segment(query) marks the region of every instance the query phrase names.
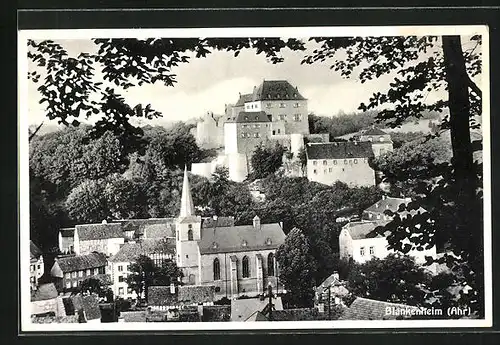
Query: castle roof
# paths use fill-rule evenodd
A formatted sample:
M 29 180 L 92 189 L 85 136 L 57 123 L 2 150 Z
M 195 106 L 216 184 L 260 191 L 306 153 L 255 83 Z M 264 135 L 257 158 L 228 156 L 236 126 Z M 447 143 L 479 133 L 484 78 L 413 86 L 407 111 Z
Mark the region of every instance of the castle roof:
M 251 102 L 253 97 L 253 94 L 240 94 L 240 97 L 235 105 L 234 105 L 235 107 L 244 106 L 245 103 L 247 102 Z
M 256 228 L 252 225 L 228 226 L 229 227 L 206 228 L 202 229 L 201 239 L 198 243 L 201 254 L 239 252 L 244 251 L 270 249 L 276 249 L 285 241 L 285 235 L 279 223 L 273 223 L 271 224 L 261 224 L 259 228 Z
M 271 80 L 265 81 L 254 89 L 252 96 L 252 101 L 274 100 L 306 100 L 298 91 L 298 89 L 294 87 L 286 80 Z
M 379 233 L 374 230 L 378 227 L 386 225 L 390 221 L 365 221 L 353 222 L 346 224 L 344 228 L 348 231 L 352 239 L 354 240 L 370 238 L 377 238 L 384 237 Z
M 306 154 L 308 159 L 334 159 L 357 158 L 367 158 L 375 156 L 370 142 L 352 142 L 348 141 L 346 142 L 318 143 L 311 143 L 306 146 Z
M 233 120 L 229 120 L 226 122 L 247 123 L 267 122 L 271 122 L 271 121 L 268 114 L 263 111 L 255 112 L 249 112 L 241 111 Z
M 111 262 L 131 262 L 135 260 L 138 256 L 143 255 L 148 256 L 154 254 L 175 254 L 175 240 L 169 238 L 167 239 L 144 239 L 137 242 L 129 242 L 125 243 L 115 255 L 108 260 Z
M 76 225 L 74 230 L 78 233 L 79 241 L 98 240 L 116 238 L 123 238 L 121 224 L 117 223 L 103 223 L 101 224 L 90 224 Z
M 62 257 L 58 259 L 54 265 L 57 264 L 63 273 L 76 271 L 105 266 L 107 265 L 106 255 L 103 253 L 94 252 L 86 255 L 81 255 L 69 257 Z

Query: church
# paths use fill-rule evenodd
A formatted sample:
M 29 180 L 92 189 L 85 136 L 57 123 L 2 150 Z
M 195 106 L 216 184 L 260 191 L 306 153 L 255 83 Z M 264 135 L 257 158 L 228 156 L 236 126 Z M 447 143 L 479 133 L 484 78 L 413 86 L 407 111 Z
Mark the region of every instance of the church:
M 176 223 L 176 259 L 177 265 L 183 272 L 183 283 L 191 285 L 214 285 L 216 294 L 221 297 L 225 296 L 229 298 L 243 295 L 254 296 L 264 292 L 268 284 L 272 285 L 274 290 L 280 289 L 278 278 L 278 266 L 276 260 L 276 249 L 286 240 L 281 223 L 262 224 L 258 216 L 254 217 L 253 224 L 236 226 L 230 223 L 220 221 L 215 217 L 209 221 L 195 214 L 193 202 L 187 170 L 185 169 L 182 190 L 180 213 Z

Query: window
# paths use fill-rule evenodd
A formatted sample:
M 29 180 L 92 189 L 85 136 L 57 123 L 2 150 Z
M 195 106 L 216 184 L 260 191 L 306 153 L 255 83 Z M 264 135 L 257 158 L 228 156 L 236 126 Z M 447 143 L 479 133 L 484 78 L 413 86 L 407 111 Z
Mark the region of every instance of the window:
M 73 281 L 72 285 L 75 289 L 78 285 L 78 281 Z
M 254 128 L 260 128 L 260 124 L 254 124 Z
M 71 288 L 71 282 L 66 282 L 66 288 L 69 289 Z
M 314 174 L 317 174 L 317 170 L 315 168 L 313 171 Z
M 323 160 L 323 165 L 327 165 L 327 160 Z
M 377 219 L 380 219 L 381 215 L 380 217 L 380 214 L 377 214 Z
M 280 134 L 280 129 L 277 129 L 277 133 Z
M 98 268 L 95 268 L 94 271 L 94 275 L 100 274 L 99 273 L 99 272 Z
M 188 257 L 190 256 L 186 255 L 186 259 L 190 258 Z
M 348 160 L 346 158 L 344 161 L 345 166 L 346 165 L 348 164 Z
M 124 293 L 124 288 L 122 287 L 121 286 L 118 290 L 118 294 L 121 295 L 125 294 Z
M 365 248 L 364 247 L 360 247 L 360 255 L 363 256 L 365 255 Z
M 65 277 L 66 279 L 70 279 L 70 273 L 65 273 Z
M 301 105 L 299 103 L 294 103 L 294 108 L 297 108 Z M 296 96 L 295 94 L 294 98 Z
M 98 270 L 98 274 L 104 274 L 105 272 L 105 267 L 99 267 Z
M 34 268 L 35 266 L 34 265 L 30 265 L 30 272 L 34 272 Z
M 380 137 L 379 141 L 382 142 L 384 141 L 384 137 Z
M 38 271 L 39 270 L 41 269 L 41 265 L 39 263 L 37 266 Z
M 279 120 L 281 121 L 285 121 L 286 119 L 286 114 L 281 114 L 279 115 L 278 116 Z
M 123 266 L 122 265 L 118 265 L 118 272 L 122 272 L 123 270 Z
M 370 246 L 369 251 L 370 255 L 374 255 L 375 251 L 374 252 L 374 247 L 372 246 Z
M 72 278 L 76 278 L 77 276 L 77 272 L 75 271 L 71 273 Z
M 130 271 L 130 265 L 127 265 L 126 268 L 127 271 Z
M 86 275 L 89 276 L 91 275 L 91 270 L 89 269 L 86 270 Z
M 327 173 L 327 169 L 324 169 L 324 174 L 326 174 Z
M 213 280 L 220 280 L 220 263 L 218 259 L 219 258 L 215 258 L 213 264 Z
M 371 141 L 374 139 L 372 137 L 368 137 L 368 141 L 372 142 Z
M 274 259 L 274 255 L 275 254 L 271 253 L 268 255 L 267 262 L 268 272 L 268 276 L 274 276 L 275 274 L 275 268 L 274 270 L 275 264 Z
M 124 282 L 124 277 L 120 275 L 118 278 L 118 282 Z
M 79 278 L 83 277 L 83 270 L 79 270 L 81 271 L 78 271 L 78 277 L 81 277 Z
M 331 168 L 328 169 L 330 174 L 331 172 L 332 174 L 333 169 Z
M 302 120 L 302 115 L 300 114 L 295 114 L 294 117 L 294 121 L 295 121 L 297 122 Z
M 261 137 L 260 136 L 260 133 L 256 132 L 258 133 L 254 133 L 254 137 L 257 138 Z
M 285 108 L 286 107 L 285 103 L 280 103 L 279 107 L 281 108 Z
M 370 220 L 371 219 L 373 215 L 371 214 L 373 213 L 369 213 L 368 215 Z
M 127 288 L 127 292 L 128 294 L 132 294 L 132 288 L 128 287 Z
M 249 260 L 247 256 L 244 256 L 242 260 L 242 277 L 244 278 L 248 278 L 250 275 Z
M 337 165 L 337 160 L 333 160 L 333 164 L 336 165 Z
M 193 241 L 193 231 L 194 230 L 190 229 L 188 231 L 188 239 L 189 241 Z
M 272 108 L 272 103 L 267 103 L 266 106 L 268 108 Z
M 357 164 L 358 162 L 358 160 L 356 159 L 354 159 L 354 164 Z
M 247 126 L 248 125 L 244 124 L 240 127 L 245 128 L 247 128 Z
M 317 161 L 313 161 L 313 165 L 316 166 L 317 165 Z
M 244 138 L 246 137 L 246 133 L 244 131 L 242 134 L 241 132 L 241 137 Z

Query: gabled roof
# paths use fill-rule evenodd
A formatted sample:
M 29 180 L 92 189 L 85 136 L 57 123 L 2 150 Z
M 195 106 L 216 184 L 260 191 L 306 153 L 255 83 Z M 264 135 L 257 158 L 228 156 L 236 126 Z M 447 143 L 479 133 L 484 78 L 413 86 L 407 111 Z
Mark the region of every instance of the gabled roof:
M 110 262 L 130 262 L 135 261 L 138 256 L 143 255 L 148 256 L 154 254 L 175 254 L 175 239 L 171 238 L 165 239 L 143 239 L 136 242 L 128 242 L 124 244 L 116 254 L 109 259 Z
M 338 273 L 333 273 L 322 282 L 317 288 L 318 291 L 323 291 L 321 290 L 325 288 L 334 285 L 340 285 L 341 283 L 337 276 L 338 276 Z
M 45 283 L 47 284 L 42 284 L 38 286 L 37 290 L 33 292 L 31 297 L 31 301 L 40 301 L 53 299 L 57 297 L 58 293 L 54 283 Z
M 245 322 L 262 321 L 268 321 L 268 318 L 263 314 L 259 311 L 256 311 L 245 320 L 244 320 Z
M 38 248 L 32 240 L 30 240 L 30 259 L 37 259 L 42 255 L 42 251 Z
M 420 207 L 416 210 L 398 212 L 400 206 L 404 204 L 404 205 L 408 205 L 412 200 L 409 198 L 384 197 L 366 209 L 365 208 L 365 212 L 369 212 L 377 214 L 378 213 L 383 214 L 387 211 L 395 212 L 404 217 L 409 213 L 412 215 L 425 212 L 424 208 Z
M 253 94 L 240 94 L 240 96 L 238 100 L 234 106 L 236 107 L 243 106 L 247 102 L 251 102 L 252 100 Z
M 268 306 L 269 301 L 268 297 L 261 300 L 260 298 L 250 298 L 246 299 L 239 299 L 231 300 L 231 321 L 245 321 L 254 314 L 258 311 L 262 313 L 264 309 Z M 281 297 L 271 299 L 275 310 L 283 310 L 283 306 L 282 302 Z
M 271 80 L 265 81 L 254 89 L 252 96 L 252 101 L 275 100 L 307 100 L 299 93 L 297 88 L 292 86 L 287 80 Z
M 76 225 L 74 230 L 78 233 L 79 241 L 96 240 L 116 238 L 123 238 L 122 228 L 120 223 L 105 223 L 103 224 L 90 224 Z
M 211 217 L 203 218 L 202 221 L 201 227 L 204 228 L 225 227 L 235 226 L 234 225 L 235 221 L 233 216 L 229 217 L 218 217 L 215 220 Z
M 401 316 L 390 314 L 386 316 L 386 308 L 395 308 L 398 310 L 404 310 L 419 309 L 416 307 L 382 301 L 380 301 L 357 297 L 352 303 L 349 307 L 343 314 L 339 319 L 346 320 L 391 320 L 400 319 Z
M 372 127 L 368 129 L 362 132 L 361 131 L 361 135 L 390 135 L 379 128 L 375 127 Z
M 248 112 L 242 111 L 237 115 L 235 119 L 231 121 L 226 121 L 228 122 L 245 123 L 262 123 L 271 122 L 270 117 L 267 113 L 263 111 L 255 112 Z
M 162 225 L 166 226 L 163 233 L 168 234 L 169 228 L 173 225 L 175 225 L 176 218 L 149 218 L 145 219 L 134 219 L 118 220 L 114 220 L 113 223 L 118 223 L 122 224 L 122 231 L 134 231 L 134 235 L 144 235 L 145 232 L 148 232 L 148 235 L 152 237 L 149 238 L 154 238 L 158 235 L 157 230 L 157 226 Z M 147 231 L 147 229 L 152 226 L 156 230 Z M 173 236 L 171 234 L 165 237 Z
M 56 262 L 59 267 L 63 273 L 101 267 L 107 265 L 106 255 L 103 253 L 94 252 L 86 255 L 81 255 L 69 257 L 63 257 L 59 258 Z
M 377 227 L 385 225 L 390 222 L 389 220 L 385 221 L 366 221 L 352 222 L 345 225 L 344 227 L 349 233 L 352 239 L 355 240 L 369 238 L 376 238 L 385 237 L 380 234 L 374 231 Z
M 201 229 L 201 239 L 198 243 L 201 254 L 212 253 L 225 253 L 266 249 L 275 249 L 281 245 L 285 239 L 285 235 L 279 223 L 272 224 L 261 224 L 260 228 L 256 228 L 252 225 L 245 225 L 225 227 L 209 228 Z
M 154 224 L 146 225 L 143 227 L 144 231 L 143 236 L 144 234 L 144 238 L 149 239 L 173 238 L 175 237 L 175 226 L 174 222 L 169 224 Z
M 66 237 L 73 238 L 74 236 L 74 234 L 75 228 L 63 228 L 59 230 L 62 237 Z
M 169 306 L 188 305 L 204 303 L 214 301 L 215 291 L 215 286 L 211 285 L 188 285 L 184 286 L 178 286 L 175 293 L 171 293 L 170 286 L 152 286 L 148 287 L 148 304 L 152 306 Z
M 348 141 L 348 142 L 317 143 L 309 143 L 306 148 L 307 159 L 335 159 L 358 158 L 367 158 L 375 156 L 370 142 L 353 142 Z
M 94 295 L 81 296 L 83 295 L 79 294 L 74 296 L 69 297 L 70 300 L 73 306 L 72 309 L 76 312 L 83 310 L 85 314 L 87 320 L 95 320 L 101 318 L 101 314 L 99 306 L 97 297 Z

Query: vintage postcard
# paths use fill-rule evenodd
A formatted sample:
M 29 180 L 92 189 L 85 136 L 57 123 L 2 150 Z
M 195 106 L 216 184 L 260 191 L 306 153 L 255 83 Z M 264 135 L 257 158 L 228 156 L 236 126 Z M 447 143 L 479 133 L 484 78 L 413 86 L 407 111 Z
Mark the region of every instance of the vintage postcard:
M 492 312 L 489 69 L 489 39 L 487 26 L 313 27 L 95 30 L 19 30 L 19 110 L 21 331 L 26 332 L 125 330 L 201 330 L 492 327 Z

